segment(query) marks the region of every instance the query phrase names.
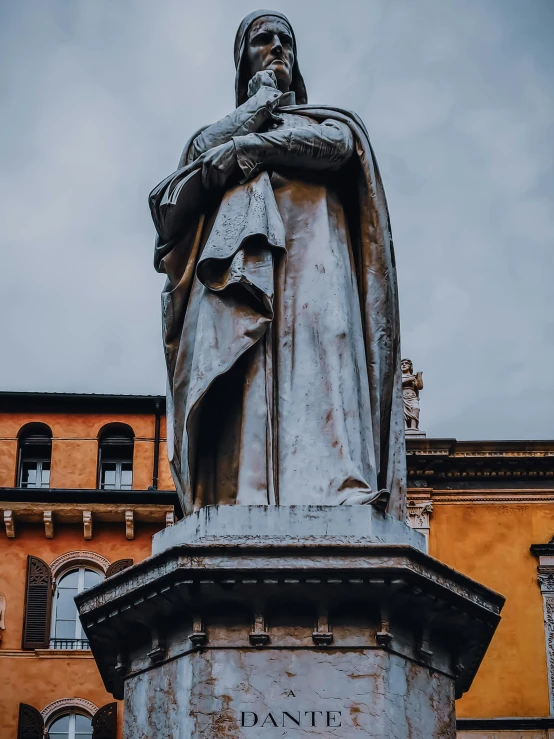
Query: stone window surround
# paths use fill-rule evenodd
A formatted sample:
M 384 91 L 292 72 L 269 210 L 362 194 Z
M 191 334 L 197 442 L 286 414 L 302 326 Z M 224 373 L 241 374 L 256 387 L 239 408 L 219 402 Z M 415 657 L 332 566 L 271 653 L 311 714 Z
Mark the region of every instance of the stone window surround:
M 95 552 L 84 550 L 75 550 L 63 554 L 54 559 L 50 565 L 52 576 L 53 591 L 55 594 L 57 584 L 65 574 L 76 568 L 88 568 L 101 573 L 104 577 L 110 564 L 109 560 L 103 556 Z M 53 647 L 54 632 L 56 620 L 56 596 L 52 597 L 51 618 L 50 649 L 58 649 L 55 645 Z M 85 637 L 75 638 L 76 643 Z
M 41 714 L 46 724 L 66 713 L 71 712 L 83 713 L 92 718 L 99 708 L 90 701 L 80 698 L 63 698 L 55 701 L 49 704 L 42 709 Z
M 50 567 L 54 584 L 58 581 L 61 576 L 69 569 L 81 566 L 89 566 L 93 569 L 99 570 L 105 575 L 107 569 L 110 564 L 110 560 L 99 554 L 91 551 L 83 550 L 75 550 L 63 554 L 57 557 L 50 563 Z

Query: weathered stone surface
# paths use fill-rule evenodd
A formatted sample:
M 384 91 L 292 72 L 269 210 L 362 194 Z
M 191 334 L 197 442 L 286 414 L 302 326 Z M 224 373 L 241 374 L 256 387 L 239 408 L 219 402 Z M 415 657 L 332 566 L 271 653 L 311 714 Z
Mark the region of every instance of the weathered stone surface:
M 191 514 L 173 526 L 162 530 L 153 537 L 153 555 L 179 545 L 201 544 L 210 545 L 243 545 L 268 547 L 274 545 L 300 543 L 304 546 L 328 544 L 332 545 L 405 544 L 425 552 L 426 545 L 424 536 L 398 520 L 379 511 L 372 506 L 210 506 Z
M 303 507 L 293 508 L 225 506 L 205 509 L 156 537 L 156 554 L 77 596 L 81 618 L 107 689 L 126 701 L 126 739 L 202 739 L 228 737 L 317 735 L 382 739 L 454 739 L 454 696 L 467 690 L 496 627 L 503 598 L 423 553 L 424 536 L 371 507 Z
M 250 651 L 237 649 L 194 653 L 129 679 L 126 686 L 125 739 L 153 739 L 158 737 L 215 739 L 221 737 L 281 737 L 285 736 L 366 737 L 372 739 L 455 739 L 452 681 L 445 676 L 408 662 L 397 655 L 383 651 L 317 652 L 273 650 Z

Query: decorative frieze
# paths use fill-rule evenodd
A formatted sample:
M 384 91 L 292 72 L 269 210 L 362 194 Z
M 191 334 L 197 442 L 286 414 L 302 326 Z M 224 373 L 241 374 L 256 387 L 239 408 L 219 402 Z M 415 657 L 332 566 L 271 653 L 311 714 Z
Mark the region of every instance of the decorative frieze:
M 483 485 L 499 486 L 504 483 L 507 488 L 528 489 L 541 486 L 548 480 L 554 479 L 554 445 L 552 441 L 521 442 L 517 441 L 462 441 L 439 439 L 420 439 L 407 436 L 407 448 L 408 480 L 426 480 L 430 486 L 438 490 L 446 486 L 457 486 L 462 489 L 482 487 Z

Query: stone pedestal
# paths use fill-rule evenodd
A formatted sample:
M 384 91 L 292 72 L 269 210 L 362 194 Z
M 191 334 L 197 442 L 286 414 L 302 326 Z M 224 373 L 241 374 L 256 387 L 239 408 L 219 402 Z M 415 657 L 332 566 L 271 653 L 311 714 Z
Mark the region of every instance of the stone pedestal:
M 503 598 L 425 554 L 424 536 L 371 507 L 234 507 L 206 508 L 154 536 L 153 556 L 76 597 L 81 619 L 106 687 L 117 698 L 125 697 L 125 739 L 217 739 L 225 737 L 366 737 L 372 739 L 455 739 L 454 698 L 468 689 L 497 625 Z
M 406 438 L 426 438 L 426 432 L 423 431 L 419 429 L 405 429 L 405 434 Z

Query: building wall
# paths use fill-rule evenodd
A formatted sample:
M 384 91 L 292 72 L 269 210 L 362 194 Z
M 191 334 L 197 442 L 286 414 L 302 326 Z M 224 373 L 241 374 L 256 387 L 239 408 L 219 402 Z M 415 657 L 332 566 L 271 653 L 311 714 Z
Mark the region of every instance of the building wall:
M 0 592 L 6 597 L 5 630 L 0 631 L 0 675 L 4 678 L 0 692 L 0 737 L 16 738 L 19 703 L 28 703 L 40 711 L 54 701 L 70 698 L 86 699 L 100 707 L 114 700 L 105 690 L 90 651 L 53 649 L 37 650 L 22 649 L 22 635 L 25 604 L 27 560 L 28 555 L 39 557 L 49 565 L 60 555 L 75 551 L 87 551 L 101 555 L 111 562 L 130 557 L 136 563 L 151 554 L 151 536 L 165 525 L 165 504 L 151 517 L 157 523 L 146 523 L 135 515 L 133 539 L 127 540 L 123 518 L 116 523 L 107 523 L 98 512 L 98 503 L 93 518 L 93 538 L 84 540 L 83 523 L 75 524 L 58 521 L 55 513 L 54 538 L 46 538 L 42 518 L 44 506 L 34 514 L 30 503 L 25 518 L 16 519 L 15 538 L 8 538 L 7 531 L 0 533 Z M 153 481 L 155 413 L 71 412 L 71 400 L 61 397 L 65 412 L 40 412 L 11 410 L 0 414 L 0 488 L 13 488 L 17 485 L 18 435 L 24 425 L 34 422 L 45 423 L 52 430 L 51 489 L 85 490 L 96 489 L 98 469 L 98 435 L 106 423 L 127 423 L 134 430 L 133 474 L 133 490 L 147 490 Z M 175 490 L 167 460 L 165 419 L 161 416 L 158 490 Z M 24 492 L 14 491 L 14 501 L 25 501 Z M 105 503 L 101 509 L 110 512 L 110 498 L 107 490 Z M 2 500 L 11 500 L 9 491 L 4 491 Z M 118 713 L 121 726 L 122 705 Z
M 137 524 L 133 541 L 126 540 L 122 524 L 97 524 L 92 541 L 84 541 L 82 525 L 58 525 L 54 539 L 45 539 L 43 526 L 32 524 L 20 524 L 15 540 L 3 537 L 0 543 L 0 590 L 6 597 L 7 605 L 5 619 L 6 626 L 0 647 L 0 674 L 4 677 L 0 698 L 0 737 L 16 737 L 19 703 L 27 703 L 40 710 L 53 701 L 65 698 L 83 698 L 101 706 L 113 700 L 104 688 L 91 653 L 87 651 L 37 650 L 25 650 L 21 649 L 26 579 L 27 555 L 38 556 L 49 564 L 61 554 L 84 550 L 100 554 L 111 562 L 125 558 L 132 558 L 136 563 L 151 554 L 151 536 L 160 529 L 159 525 Z
M 454 568 L 504 595 L 506 599 L 500 624 L 471 689 L 457 704 L 457 717 L 492 718 L 502 716 L 549 716 L 549 707 L 542 596 L 537 583 L 537 560 L 529 551 L 532 544 L 549 540 L 554 533 L 554 504 L 491 503 L 434 504 L 430 530 L 430 553 Z
M 33 422 L 45 423 L 52 431 L 52 455 L 50 484 L 52 488 L 96 489 L 98 468 L 98 435 L 105 424 L 116 422 L 129 424 L 135 433 L 133 476 L 133 489 L 144 490 L 152 485 L 154 450 L 155 418 L 153 414 L 82 414 L 60 413 L 10 413 L 2 416 L 0 423 L 0 487 L 13 487 L 16 483 L 18 433 L 24 425 Z M 162 419 L 160 434 L 159 474 L 158 488 L 168 490 L 174 489 L 167 459 L 166 430 L 165 419 Z
M 507 599 L 501 622 L 472 687 L 457 705 L 459 718 L 537 717 L 550 715 L 542 597 L 537 582 L 537 560 L 530 552 L 531 545 L 549 541 L 554 533 L 554 483 L 549 490 L 545 485 L 537 498 L 544 502 L 531 502 L 534 493 L 521 485 L 509 495 L 500 496 L 492 487 L 471 495 L 453 489 L 423 488 L 409 492 L 413 499 L 428 499 L 434 509 L 430 516 L 429 553 L 465 574 L 503 594 Z M 95 521 L 92 540 L 84 541 L 82 524 L 56 524 L 54 539 L 46 539 L 40 513 L 36 523 L 18 522 L 14 540 L 0 532 L 0 590 L 7 599 L 6 626 L 0 646 L 0 674 L 10 676 L 0 693 L 0 737 L 16 737 L 18 704 L 25 701 L 40 710 L 56 699 L 75 697 L 84 698 L 100 706 L 113 700 L 105 691 L 90 652 L 64 652 L 60 650 L 21 650 L 27 555 L 38 556 L 49 564 L 61 554 L 76 550 L 94 551 L 111 561 L 131 557 L 136 563 L 151 553 L 151 536 L 164 525 L 161 518 L 157 524 L 135 523 L 135 539 L 126 540 L 124 524 Z M 22 426 L 33 421 L 47 424 L 53 432 L 51 488 L 92 489 L 97 486 L 98 434 L 105 424 L 114 422 L 127 423 L 135 432 L 133 489 L 145 490 L 152 484 L 155 423 L 154 413 L 0 413 L 0 487 L 11 488 L 16 484 L 17 438 Z M 166 424 L 163 415 L 161 420 L 158 489 L 174 490 L 167 459 Z M 501 731 L 490 733 L 467 731 L 460 736 L 477 737 L 512 736 Z M 416 465 L 426 474 L 434 463 L 431 453 Z M 111 504 L 106 490 L 106 510 Z M 507 468 L 510 460 L 497 462 Z M 472 442 L 478 450 L 484 442 Z

